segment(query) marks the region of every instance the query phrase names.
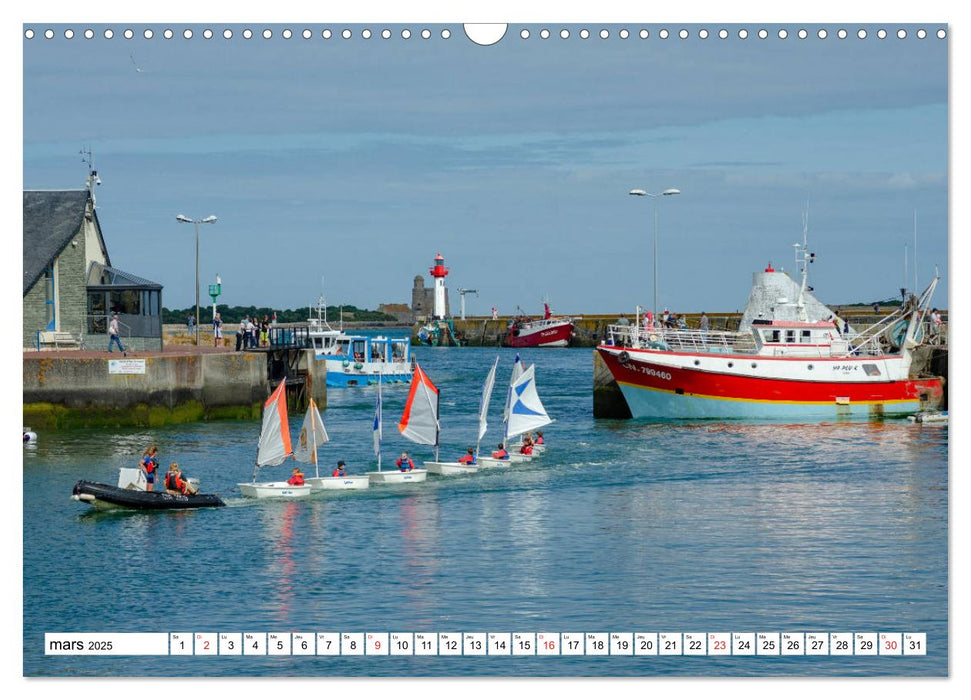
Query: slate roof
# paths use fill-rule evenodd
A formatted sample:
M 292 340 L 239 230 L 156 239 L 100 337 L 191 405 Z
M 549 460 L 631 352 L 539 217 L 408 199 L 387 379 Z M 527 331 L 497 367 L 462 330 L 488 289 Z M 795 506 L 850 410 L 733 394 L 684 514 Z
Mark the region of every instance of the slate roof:
M 68 190 L 64 191 L 23 191 L 23 290 L 24 296 L 43 274 L 53 259 L 61 253 L 81 227 L 89 194 L 87 190 Z M 101 243 L 107 260 L 107 252 L 102 238 Z
M 137 289 L 163 289 L 162 285 L 119 269 L 93 262 L 88 277 L 88 287 L 132 288 Z

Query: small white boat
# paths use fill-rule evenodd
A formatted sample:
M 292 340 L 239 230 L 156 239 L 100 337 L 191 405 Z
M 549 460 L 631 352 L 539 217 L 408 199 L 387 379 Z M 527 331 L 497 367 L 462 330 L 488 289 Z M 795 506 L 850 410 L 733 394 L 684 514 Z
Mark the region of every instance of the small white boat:
M 429 473 L 442 476 L 448 476 L 473 474 L 478 471 L 479 465 L 455 462 L 426 462 L 422 465 Z
M 264 482 L 260 483 L 245 483 L 237 484 L 243 496 L 250 498 L 264 499 L 265 498 L 295 498 L 304 497 L 310 495 L 311 487 L 307 485 L 295 486 L 291 485 L 286 482 Z
M 368 475 L 348 475 L 341 477 L 314 477 L 306 479 L 305 483 L 310 486 L 313 491 L 328 490 L 358 490 L 368 488 L 370 481 Z
M 358 490 L 368 488 L 369 480 L 367 476 L 360 475 L 330 476 L 320 476 L 317 447 L 329 441 L 329 437 L 315 402 L 311 397 L 300 433 L 297 446 L 294 450 L 293 456 L 297 461 L 314 464 L 315 476 L 305 479 L 305 484 L 310 487 L 312 491 L 331 490 Z
M 394 470 L 381 470 L 381 446 L 383 431 L 382 402 L 382 387 L 383 381 L 379 378 L 373 427 L 374 445 L 374 452 L 377 458 L 378 471 L 366 473 L 370 484 L 388 484 L 417 483 L 424 482 L 427 477 L 427 469 L 413 469 L 408 471 Z M 414 400 L 416 389 L 413 383 L 406 406 L 406 415 Z M 423 408 L 419 408 L 419 417 L 424 415 Z M 435 392 L 436 404 L 437 407 L 437 388 Z M 435 428 L 437 431 L 437 419 L 435 419 Z
M 310 494 L 311 487 L 307 485 L 292 485 L 284 481 L 256 483 L 256 477 L 260 467 L 281 465 L 292 453 L 285 392 L 286 386 L 284 379 L 277 387 L 264 405 L 261 431 L 258 445 L 256 462 L 251 483 L 237 484 L 243 496 L 251 498 L 300 498 Z
M 36 433 L 29 427 L 23 427 L 23 444 L 36 444 L 38 437 Z
M 944 423 L 948 423 L 948 412 L 946 411 L 937 412 L 919 413 L 907 417 L 909 421 L 917 423 L 926 423 L 928 424 L 935 423 L 939 424 Z
M 498 459 L 490 457 L 479 457 L 479 465 L 480 469 L 503 468 L 509 468 L 515 463 L 508 459 Z
M 387 470 L 367 473 L 370 483 L 381 484 L 417 483 L 426 481 L 428 471 L 425 469 L 418 468 L 408 471 L 397 471 Z

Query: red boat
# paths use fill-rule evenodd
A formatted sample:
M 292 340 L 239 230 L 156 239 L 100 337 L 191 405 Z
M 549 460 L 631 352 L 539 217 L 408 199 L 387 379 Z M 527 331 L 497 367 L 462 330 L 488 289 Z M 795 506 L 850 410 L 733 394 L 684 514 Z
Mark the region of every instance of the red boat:
M 549 305 L 544 302 L 544 319 L 532 320 L 522 314 L 511 321 L 503 345 L 509 347 L 567 347 L 574 334 L 573 319 L 566 317 L 553 317 Z
M 943 397 L 943 384 L 940 378 L 912 375 L 912 350 L 921 343 L 928 306 L 937 283 L 936 277 L 919 297 L 913 296 L 895 311 L 861 332 L 842 325 L 835 315 L 822 319 L 808 317 L 811 305 L 806 282 L 806 269 L 813 258 L 805 252 L 802 282 L 794 304 L 767 290 L 781 290 L 789 277 L 769 267 L 757 280 L 761 292 L 750 295 L 750 300 L 768 299 L 768 305 L 744 332 L 653 327 L 652 323 L 610 327 L 608 341 L 598 346 L 598 351 L 624 396 L 634 418 L 665 419 L 699 418 L 828 419 L 857 416 L 907 415 L 939 408 Z

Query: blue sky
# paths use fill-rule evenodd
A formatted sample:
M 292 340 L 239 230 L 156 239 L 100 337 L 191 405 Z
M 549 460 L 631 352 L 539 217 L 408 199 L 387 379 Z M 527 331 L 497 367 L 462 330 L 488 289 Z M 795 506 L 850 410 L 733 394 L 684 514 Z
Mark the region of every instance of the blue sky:
M 187 306 L 193 301 L 194 255 L 192 227 L 176 223 L 176 214 L 219 217 L 218 224 L 202 227 L 201 290 L 219 273 L 225 286 L 221 303 L 297 307 L 316 300 L 324 277 L 328 301 L 374 307 L 383 302 L 409 302 L 413 275 L 424 273 L 439 250 L 451 269 L 448 286 L 479 289 L 466 303 L 471 313 L 539 309 L 544 296 L 566 313 L 620 312 L 652 301 L 653 202 L 626 195 L 631 188 L 683 190 L 660 202 L 660 304 L 677 311 L 730 311 L 744 307 L 752 273 L 770 261 L 789 270 L 808 199 L 811 249 L 817 253 L 812 282 L 821 300 L 834 304 L 893 297 L 904 280 L 904 244 L 913 263 L 914 211 L 918 219 L 918 277 L 924 285 L 939 264 L 943 279 L 935 300 L 945 306 L 948 256 L 948 41 L 933 37 L 940 24 L 904 25 L 909 38 L 876 38 L 877 25 L 749 24 L 750 38 L 729 37 L 660 37 L 658 24 L 511 24 L 502 42 L 486 48 L 469 42 L 459 24 L 410 24 L 411 39 L 377 37 L 382 24 L 363 25 L 312 25 L 313 39 L 282 39 L 278 24 L 271 40 L 240 38 L 243 25 L 114 24 L 116 38 L 73 38 L 58 38 L 24 40 L 23 186 L 29 190 L 83 186 L 82 145 L 93 149 L 103 184 L 97 191 L 100 218 L 114 265 L 164 284 L 166 306 Z M 217 29 L 216 38 L 201 39 L 203 25 Z M 923 41 L 912 35 L 920 25 L 931 32 Z M 834 36 L 841 25 L 852 31 L 846 40 Z M 176 39 L 160 37 L 167 26 L 177 29 Z M 801 25 L 811 30 L 808 40 L 795 37 Z M 179 36 L 185 25 L 196 33 L 190 41 Z M 549 40 L 538 37 L 545 25 L 555 30 Z M 130 41 L 120 35 L 128 25 L 137 33 Z M 365 25 L 376 33 L 370 40 L 359 37 Z M 627 40 L 617 36 L 622 26 L 634 30 Z M 353 39 L 336 35 L 351 26 Z

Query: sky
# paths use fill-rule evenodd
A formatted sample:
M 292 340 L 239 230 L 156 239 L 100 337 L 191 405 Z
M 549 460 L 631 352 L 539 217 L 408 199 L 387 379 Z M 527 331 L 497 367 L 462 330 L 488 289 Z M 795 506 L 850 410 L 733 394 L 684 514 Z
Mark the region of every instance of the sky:
M 175 215 L 219 220 L 200 228 L 200 294 L 221 275 L 224 304 L 293 308 L 313 304 L 323 290 L 328 302 L 373 308 L 382 303 L 409 303 L 414 275 L 426 277 L 436 252 L 445 256 L 453 311 L 458 309 L 458 287 L 477 289 L 466 300 L 468 313 L 540 311 L 545 298 L 559 313 L 623 313 L 652 303 L 656 204 L 660 306 L 684 312 L 741 310 L 754 273 L 768 264 L 794 271 L 792 243 L 801 241 L 806 210 L 810 250 L 816 253 L 810 282 L 823 302 L 836 305 L 897 297 L 901 286 L 927 285 L 937 265 L 943 278 L 934 302 L 947 306 L 948 224 L 948 43 L 934 34 L 945 24 L 511 24 L 498 44 L 480 47 L 466 36 L 461 24 L 131 24 L 41 25 L 55 28 L 55 39 L 23 39 L 23 186 L 26 190 L 83 188 L 87 168 L 78 152 L 89 147 L 103 184 L 96 189 L 98 213 L 113 266 L 164 284 L 163 304 L 181 308 L 194 303 L 194 232 Z M 657 200 L 627 195 L 635 187 L 654 193 L 676 187 L 682 194 Z M 907 39 L 875 34 L 883 26 L 907 31 Z M 95 39 L 80 37 L 82 26 L 94 29 Z M 240 36 L 246 26 L 257 30 L 249 41 Z

